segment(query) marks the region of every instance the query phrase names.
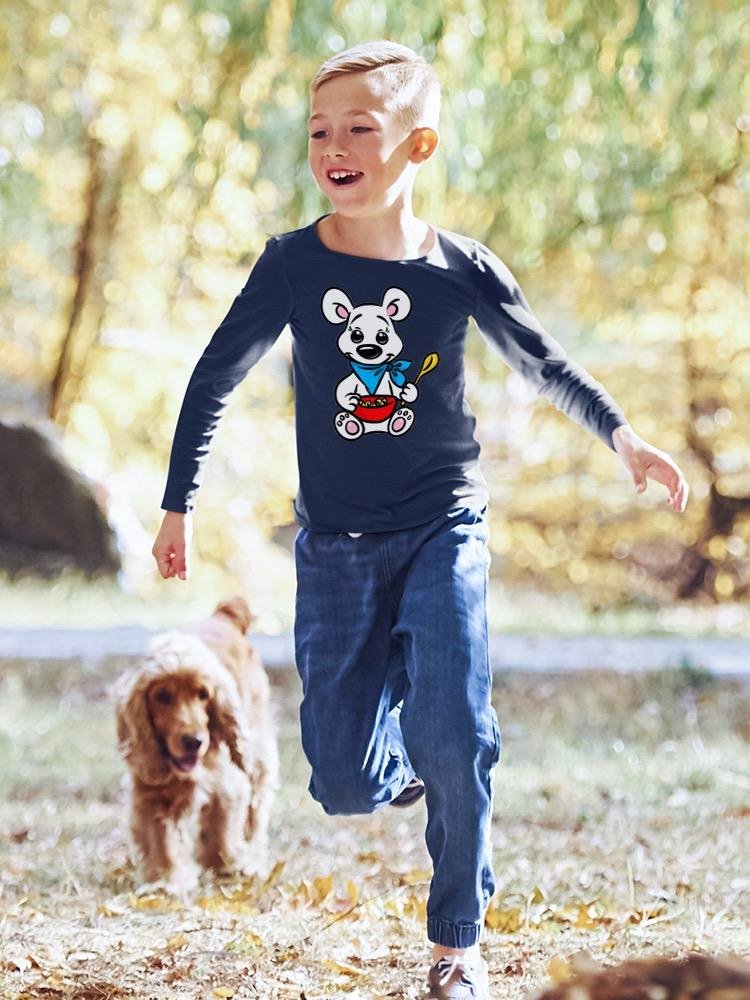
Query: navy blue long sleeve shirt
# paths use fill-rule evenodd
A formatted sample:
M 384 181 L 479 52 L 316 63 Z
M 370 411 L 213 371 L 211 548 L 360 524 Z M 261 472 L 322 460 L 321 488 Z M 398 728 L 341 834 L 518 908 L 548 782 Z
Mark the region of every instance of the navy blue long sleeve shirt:
M 612 396 L 541 327 L 511 272 L 491 250 L 474 239 L 434 226 L 438 239 L 424 257 L 392 261 L 357 256 L 326 248 L 317 233 L 316 222 L 271 238 L 196 365 L 187 386 L 174 436 L 162 509 L 184 512 L 193 510 L 213 435 L 233 390 L 274 343 L 287 324 L 291 327 L 299 488 L 293 504 L 298 523 L 312 530 L 328 532 L 377 532 L 415 526 L 457 506 L 484 507 L 489 493 L 480 466 L 474 416 L 464 396 L 464 351 L 468 317 L 473 316 L 482 335 L 499 351 L 505 362 L 562 411 L 613 449 L 612 431 L 628 421 Z

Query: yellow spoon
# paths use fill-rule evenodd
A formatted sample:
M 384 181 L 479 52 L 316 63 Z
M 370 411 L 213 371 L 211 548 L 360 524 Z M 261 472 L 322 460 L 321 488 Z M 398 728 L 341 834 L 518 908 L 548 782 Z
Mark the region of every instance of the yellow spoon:
M 415 380 L 414 384 L 416 384 L 423 375 L 433 370 L 439 364 L 439 357 L 437 353 L 429 353 L 424 359 L 422 363 L 421 369 Z

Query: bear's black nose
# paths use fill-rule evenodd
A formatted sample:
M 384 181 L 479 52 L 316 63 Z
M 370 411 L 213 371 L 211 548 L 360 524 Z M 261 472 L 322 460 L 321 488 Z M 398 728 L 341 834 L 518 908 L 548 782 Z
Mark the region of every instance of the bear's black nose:
M 356 348 L 357 353 L 367 359 L 376 359 L 383 353 L 382 349 L 376 345 L 363 345 Z

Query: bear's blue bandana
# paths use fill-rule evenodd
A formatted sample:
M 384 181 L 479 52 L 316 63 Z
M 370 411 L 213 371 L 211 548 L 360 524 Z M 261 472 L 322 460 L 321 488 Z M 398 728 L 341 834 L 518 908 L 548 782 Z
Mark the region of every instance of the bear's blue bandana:
M 386 362 L 375 365 L 367 365 L 350 359 L 350 364 L 352 369 L 365 385 L 369 394 L 374 394 L 386 370 L 388 371 L 394 384 L 400 387 L 406 383 L 406 377 L 404 373 L 411 365 L 412 361 L 403 359 Z

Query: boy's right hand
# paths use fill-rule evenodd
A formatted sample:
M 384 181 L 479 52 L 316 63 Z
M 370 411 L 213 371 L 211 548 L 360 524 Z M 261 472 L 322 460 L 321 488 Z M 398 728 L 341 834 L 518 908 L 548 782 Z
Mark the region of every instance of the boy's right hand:
M 190 547 L 192 536 L 192 513 L 166 511 L 152 550 L 159 572 L 164 579 L 176 576 L 186 581 L 189 575 Z

